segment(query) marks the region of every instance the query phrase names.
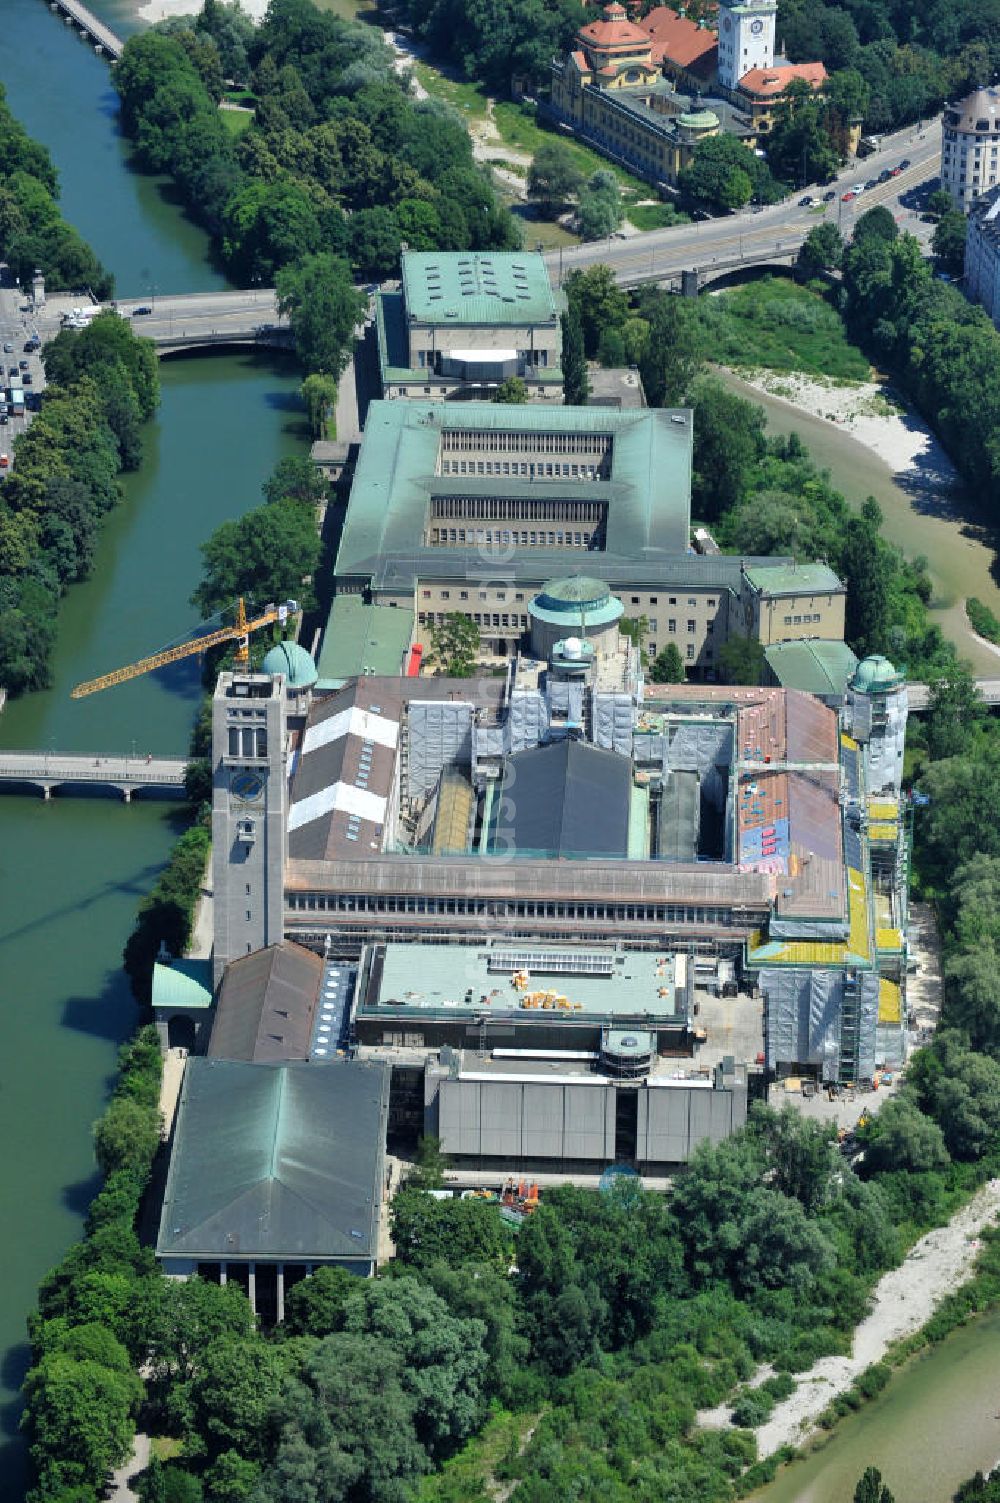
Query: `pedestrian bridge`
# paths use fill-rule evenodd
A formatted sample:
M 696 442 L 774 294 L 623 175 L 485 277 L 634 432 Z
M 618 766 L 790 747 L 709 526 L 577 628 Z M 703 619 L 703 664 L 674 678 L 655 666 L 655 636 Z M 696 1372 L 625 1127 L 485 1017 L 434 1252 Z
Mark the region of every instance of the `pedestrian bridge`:
M 40 788 L 48 801 L 54 787 L 74 791 L 84 788 L 111 788 L 121 793 L 128 803 L 134 791 L 148 790 L 184 795 L 186 759 L 143 755 L 63 753 L 55 751 L 7 751 L 0 751 L 0 790 L 21 791 L 25 785 Z
M 975 681 L 978 692 L 984 703 L 990 707 L 1000 707 L 1000 679 L 980 678 Z M 907 687 L 908 705 L 909 710 L 918 713 L 927 709 L 930 695 L 929 687 L 921 683 L 909 683 Z
M 107 26 L 103 23 L 79 0 L 48 0 L 51 9 L 63 15 L 66 22 L 76 26 L 79 30 L 94 46 L 99 53 L 105 52 L 114 62 L 121 58 L 124 42 Z

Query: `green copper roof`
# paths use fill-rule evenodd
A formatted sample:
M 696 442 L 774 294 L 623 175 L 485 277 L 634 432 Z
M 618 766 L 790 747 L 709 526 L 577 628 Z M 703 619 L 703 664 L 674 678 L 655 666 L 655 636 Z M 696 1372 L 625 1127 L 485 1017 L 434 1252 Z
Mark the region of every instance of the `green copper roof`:
M 426 551 L 428 576 L 457 559 L 467 569 L 466 554 L 444 548 L 425 548 L 424 539 L 432 498 L 493 496 L 534 501 L 584 498 L 607 505 L 606 556 L 648 565 L 687 554 L 689 536 L 692 447 L 691 411 L 529 405 L 505 406 L 487 402 L 377 401 L 369 406 L 336 565 L 337 578 L 352 577 L 363 583 L 392 570 L 394 558 L 403 563 L 411 584 L 423 570 L 420 555 Z M 439 450 L 442 431 L 467 429 L 482 433 L 567 434 L 607 435 L 611 440 L 610 479 L 589 481 L 570 476 L 439 475 Z M 594 553 L 592 568 L 603 560 Z
M 597 606 L 606 602 L 611 593 L 606 583 L 598 579 L 578 575 L 565 578 L 551 579 L 544 584 L 538 598 L 539 604 L 554 610 L 577 613 L 581 604 Z
M 211 965 L 208 960 L 190 959 L 179 959 L 168 965 L 154 962 L 152 990 L 152 1008 L 209 1008 L 212 1002 Z
M 888 659 L 878 654 L 866 658 L 860 662 L 851 680 L 851 687 L 862 692 L 875 692 L 893 689 L 903 683 L 903 678 Z
M 557 318 L 557 305 L 542 255 L 529 252 L 406 252 L 402 257 L 402 284 L 407 316 L 419 322 L 458 325 L 509 325 L 551 323 Z
M 771 596 L 843 593 L 844 587 L 832 569 L 822 563 L 805 563 L 772 567 L 764 565 L 748 566 L 745 571 L 750 582 L 758 592 Z
M 697 129 L 716 129 L 719 125 L 719 117 L 712 111 L 706 110 L 684 113 L 678 117 L 678 123 L 682 126 Z
M 846 643 L 831 639 L 806 639 L 776 643 L 765 649 L 765 658 L 779 685 L 784 688 L 800 690 L 817 695 L 842 695 L 857 665 L 856 656 Z
M 366 604 L 360 595 L 342 594 L 335 597 L 328 620 L 319 657 L 319 677 L 324 682 L 339 683 L 367 672 L 394 677 L 403 671 L 403 657 L 411 643 L 414 621 L 412 609 Z
M 316 666 L 310 654 L 299 643 L 292 641 L 284 641 L 273 646 L 264 657 L 261 668 L 264 673 L 274 675 L 281 674 L 285 676 L 288 688 L 294 690 L 301 690 L 313 687 L 318 677 Z

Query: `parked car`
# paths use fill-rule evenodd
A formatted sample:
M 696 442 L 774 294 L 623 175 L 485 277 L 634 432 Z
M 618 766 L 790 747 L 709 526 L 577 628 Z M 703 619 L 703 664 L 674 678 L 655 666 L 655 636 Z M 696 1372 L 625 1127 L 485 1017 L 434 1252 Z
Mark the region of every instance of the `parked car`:
M 12 343 L 8 342 L 4 342 L 3 347 L 4 353 L 12 353 L 14 348 Z
M 890 169 L 890 177 L 894 178 L 901 174 L 902 168 L 898 165 Z
M 910 167 L 911 163 L 910 159 L 902 159 L 899 165 L 899 170 L 900 172 L 904 171 Z
M 31 373 L 28 371 L 24 371 L 22 378 L 23 386 L 28 386 L 32 385 L 33 379 Z
M 882 170 L 879 175 L 878 181 L 881 185 L 891 180 L 892 174 L 890 169 L 887 168 Z
M 8 469 L 10 462 L 8 453 L 0 453 L 0 469 Z
M 847 190 L 842 196 L 842 202 L 848 202 L 854 200 L 858 194 L 853 190 Z
M 875 179 L 871 179 L 866 182 L 864 186 L 866 191 L 870 191 L 878 186 L 878 181 Z
M 132 316 L 137 316 L 148 315 L 152 313 L 152 307 L 148 305 L 140 305 L 132 309 Z
M 806 194 L 799 201 L 799 207 L 811 207 L 814 203 L 814 198 L 810 195 Z
M 863 194 L 865 190 L 865 184 L 856 184 L 851 186 L 851 190 L 857 197 Z
M 11 376 L 16 376 L 20 374 L 19 367 L 16 365 L 12 365 L 8 367 L 8 374 Z
M 30 368 L 28 359 L 21 358 L 19 362 L 19 367 L 22 372 L 26 371 Z
M 833 202 L 837 196 L 835 190 L 830 190 L 823 195 L 823 202 L 828 203 Z
M 0 414 L 0 425 L 8 425 L 9 421 L 8 413 L 4 412 Z

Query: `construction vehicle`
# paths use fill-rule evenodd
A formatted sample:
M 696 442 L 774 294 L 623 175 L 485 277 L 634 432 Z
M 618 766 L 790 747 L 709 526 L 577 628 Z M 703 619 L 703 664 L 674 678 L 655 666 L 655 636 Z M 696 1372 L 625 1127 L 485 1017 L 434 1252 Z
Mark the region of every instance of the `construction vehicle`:
M 500 1197 L 500 1213 L 503 1219 L 514 1225 L 521 1225 L 525 1218 L 534 1213 L 539 1203 L 539 1186 L 535 1183 L 509 1177 L 503 1185 Z
M 270 604 L 252 620 L 247 619 L 244 599 L 240 597 L 237 604 L 235 622 L 181 644 L 164 650 L 91 680 L 76 685 L 71 692 L 71 697 L 77 699 L 131 680 L 166 665 L 203 652 L 211 647 L 233 641 L 238 643 L 234 661 L 238 669 L 245 669 L 249 666 L 249 635 L 260 628 L 277 622 L 283 624 L 299 609 L 297 601 L 289 600 L 279 605 Z

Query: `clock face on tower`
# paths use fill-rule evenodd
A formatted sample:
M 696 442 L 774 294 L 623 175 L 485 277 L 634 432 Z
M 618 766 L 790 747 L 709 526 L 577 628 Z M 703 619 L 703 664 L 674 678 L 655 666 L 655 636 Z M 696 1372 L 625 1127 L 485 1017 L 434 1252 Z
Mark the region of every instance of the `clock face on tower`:
M 257 774 L 249 771 L 238 771 L 232 775 L 230 786 L 233 797 L 242 804 L 251 804 L 259 802 L 263 793 L 263 781 Z
M 759 35 L 763 30 L 763 21 L 758 18 L 752 21 L 750 28 L 750 30 L 753 35 Z

